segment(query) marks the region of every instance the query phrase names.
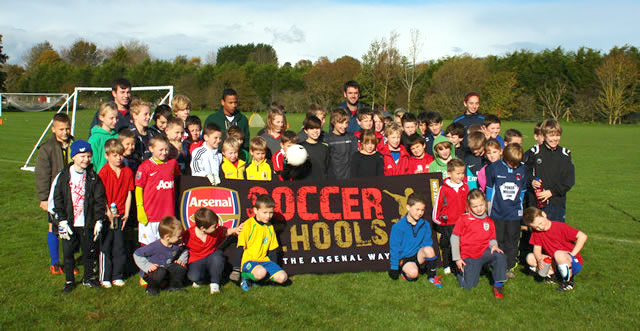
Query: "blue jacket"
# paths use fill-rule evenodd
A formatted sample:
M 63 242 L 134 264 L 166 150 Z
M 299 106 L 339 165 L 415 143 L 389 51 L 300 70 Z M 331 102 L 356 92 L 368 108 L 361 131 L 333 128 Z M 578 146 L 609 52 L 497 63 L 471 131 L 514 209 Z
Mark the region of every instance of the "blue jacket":
M 342 108 L 348 111 L 350 115 L 350 118 L 348 122 L 348 126 L 346 132 L 349 133 L 353 133 L 359 131 L 360 131 L 360 126 L 357 121 L 357 111 L 356 114 L 352 114 L 347 105 L 347 101 L 345 101 L 337 106 L 340 108 Z M 357 106 L 357 110 L 358 110 L 362 109 L 365 105 L 358 101 Z M 329 132 L 333 131 L 333 128 L 331 124 Z
M 487 200 L 490 202 L 489 215 L 493 220 L 507 220 L 518 221 L 522 218 L 523 212 L 523 202 L 527 184 L 526 168 L 522 163 L 518 168 L 514 169 L 510 167 L 502 160 L 491 163 L 486 168 L 486 192 Z
M 407 219 L 407 215 L 404 215 L 397 223 L 392 226 L 391 234 L 389 243 L 390 247 L 390 270 L 399 270 L 399 263 L 402 258 L 410 257 L 416 254 L 420 248 L 427 246 L 432 246 L 431 231 L 430 224 L 423 219 L 422 218 L 418 220 L 415 227 L 408 223 Z

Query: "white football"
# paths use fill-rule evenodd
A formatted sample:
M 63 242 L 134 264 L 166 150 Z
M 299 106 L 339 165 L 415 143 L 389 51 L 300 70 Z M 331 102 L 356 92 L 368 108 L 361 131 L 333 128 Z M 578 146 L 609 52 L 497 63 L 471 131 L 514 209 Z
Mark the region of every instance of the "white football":
M 299 166 L 305 163 L 306 159 L 307 161 L 308 154 L 306 150 L 303 146 L 297 144 L 293 144 L 288 148 L 286 153 L 287 163 L 293 166 Z

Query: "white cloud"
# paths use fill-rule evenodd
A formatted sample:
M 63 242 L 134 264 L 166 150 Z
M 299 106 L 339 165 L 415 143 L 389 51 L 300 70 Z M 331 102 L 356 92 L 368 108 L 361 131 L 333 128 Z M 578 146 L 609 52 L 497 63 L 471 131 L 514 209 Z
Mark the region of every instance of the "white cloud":
M 34 44 L 48 39 L 57 48 L 70 45 L 75 39 L 82 38 L 95 42 L 100 47 L 114 47 L 117 43 L 135 38 L 149 45 L 153 57 L 169 59 L 181 54 L 205 58 L 208 52 L 224 45 L 242 43 L 273 43 L 281 63 L 327 56 L 332 59 L 347 55 L 360 59 L 366 51 L 371 41 L 386 36 L 393 30 L 400 34 L 398 45 L 402 52 L 408 48 L 410 28 L 419 28 L 424 36 L 422 54 L 424 60 L 465 52 L 475 55 L 499 54 L 525 47 L 535 50 L 560 46 L 569 49 L 585 46 L 606 50 L 613 46 L 636 42 L 640 25 L 634 17 L 640 9 L 640 4 L 626 1 L 588 2 L 569 1 L 509 2 L 468 2 L 460 3 L 440 2 L 429 4 L 376 4 L 336 2 L 278 2 L 220 3 L 208 1 L 136 1 L 114 0 L 98 2 L 69 1 L 63 6 L 51 1 L 16 1 L 0 12 L 0 32 L 3 36 L 4 51 L 10 56 L 9 63 L 20 63 L 22 55 Z

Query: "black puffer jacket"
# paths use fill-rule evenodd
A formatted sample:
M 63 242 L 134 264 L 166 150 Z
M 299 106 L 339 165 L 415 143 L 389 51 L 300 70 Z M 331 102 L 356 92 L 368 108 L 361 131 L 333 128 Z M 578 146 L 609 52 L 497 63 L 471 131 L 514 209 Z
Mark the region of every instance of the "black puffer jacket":
M 84 206 L 85 228 L 93 228 L 97 220 L 104 220 L 106 216 L 105 197 L 105 190 L 102 182 L 91 166 L 86 169 L 85 195 Z M 72 198 L 71 192 L 69 184 L 70 178 L 70 168 L 74 165 L 70 164 L 64 168 L 57 178 L 54 194 L 54 204 L 53 211 L 56 216 L 54 222 L 56 224 L 60 221 L 67 220 L 70 226 L 73 226 L 74 216 Z

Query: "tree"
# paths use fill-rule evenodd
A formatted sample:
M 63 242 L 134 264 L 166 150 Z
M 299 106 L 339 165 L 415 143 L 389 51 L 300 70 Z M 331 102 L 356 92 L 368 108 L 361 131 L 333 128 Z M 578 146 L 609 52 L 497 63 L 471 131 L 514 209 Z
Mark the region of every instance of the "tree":
M 54 50 L 44 50 L 40 55 L 34 64 L 39 65 L 50 64 L 54 64 L 62 62 L 62 60 L 58 52 Z
M 391 32 L 388 39 L 382 38 L 380 42 L 380 52 L 377 60 L 374 66 L 374 76 L 381 87 L 381 98 L 383 109 L 387 109 L 387 103 L 391 98 L 392 86 L 400 70 L 400 55 L 396 45 L 398 34 L 394 32 Z
M 598 110 L 608 118 L 608 124 L 613 125 L 620 123 L 623 116 L 629 113 L 636 111 L 638 106 L 635 101 L 636 89 L 638 85 L 638 65 L 631 56 L 623 53 L 617 53 L 606 57 L 604 61 L 596 71 L 601 87 L 598 99 Z
M 2 36 L 0 33 L 0 91 L 5 91 L 5 81 L 7 77 L 7 73 L 5 71 L 5 65 L 8 59 L 8 56 L 2 52 L 3 48 L 2 41 Z
M 11 92 L 19 92 L 19 85 L 25 74 L 24 68 L 18 65 L 10 65 L 12 64 L 7 65 L 5 64 L 3 69 L 0 71 L 0 75 L 6 74 L 4 82 L 4 91 Z
M 129 41 L 122 43 L 115 48 L 109 49 L 105 49 L 104 52 L 107 58 L 126 65 L 134 65 L 139 64 L 143 62 L 148 59 L 152 59 L 149 53 L 149 46 L 146 44 L 137 40 L 129 40 Z
M 362 61 L 361 72 L 357 79 L 360 84 L 360 100 L 370 105 L 375 110 L 378 95 L 380 95 L 380 85 L 377 80 L 375 75 L 374 68 L 380 56 L 381 50 L 381 46 L 379 40 L 374 40 L 370 45 L 367 53 L 362 56 Z
M 543 117 L 545 117 L 545 113 L 548 113 L 552 118 L 557 119 L 563 115 L 563 111 L 566 107 L 566 102 L 565 100 L 568 89 L 568 83 L 564 80 L 556 79 L 550 82 L 545 82 L 542 89 L 538 90 L 538 96 L 543 106 Z
M 66 62 L 71 64 L 75 66 L 85 66 L 83 65 L 95 66 L 101 63 L 104 58 L 103 52 L 98 49 L 97 45 L 91 42 L 82 39 L 78 39 L 68 48 L 63 48 L 61 52 L 62 57 Z
M 322 57 L 316 61 L 311 69 L 305 74 L 304 78 L 306 89 L 310 102 L 319 104 L 328 108 L 332 105 L 338 103 L 342 100 L 343 96 L 342 86 L 346 81 L 353 80 L 360 73 L 360 63 L 358 60 L 348 56 L 343 56 L 332 63 L 328 58 Z
M 401 62 L 400 81 L 402 85 L 407 91 L 407 111 L 411 112 L 411 103 L 414 92 L 414 86 L 418 78 L 417 59 L 422 47 L 422 43 L 420 40 L 420 31 L 416 29 L 411 29 L 411 43 L 407 55 L 402 57 Z
M 52 45 L 48 41 L 44 41 L 35 45 L 24 55 L 22 59 L 25 65 L 25 68 L 28 70 L 35 66 L 37 64 L 37 60 L 39 59 L 43 52 L 49 50 L 53 50 Z
M 216 65 L 217 52 L 215 51 L 210 51 L 207 53 L 206 60 L 206 64 Z
M 216 63 L 221 64 L 233 62 L 241 66 L 250 61 L 260 64 L 277 64 L 277 56 L 275 51 L 271 45 L 263 44 L 261 43 L 256 45 L 252 43 L 244 45 L 238 44 L 234 45 L 230 45 L 219 48 L 217 52 Z
M 494 114 L 502 118 L 508 119 L 512 116 L 518 91 L 516 89 L 517 83 L 516 74 L 513 72 L 495 72 L 497 73 L 492 73 L 486 81 L 484 91 L 487 97 L 487 100 L 484 107 L 485 113 Z

